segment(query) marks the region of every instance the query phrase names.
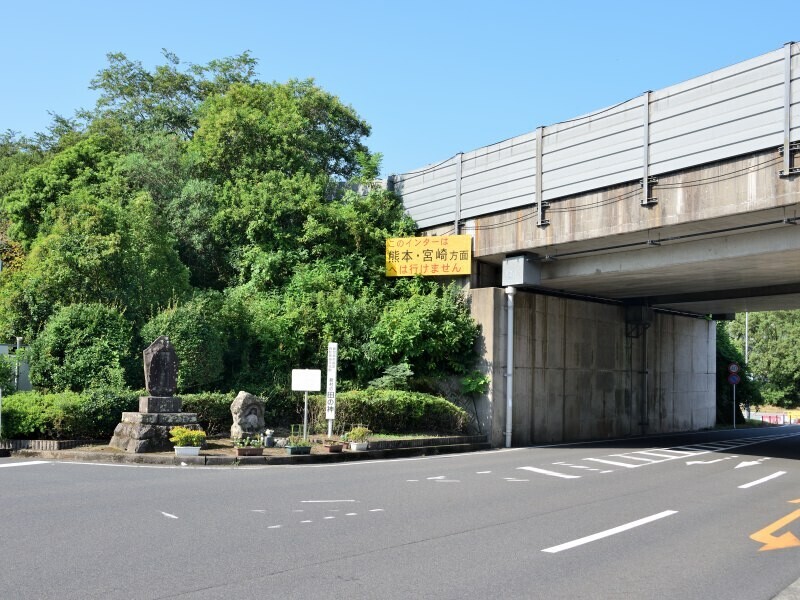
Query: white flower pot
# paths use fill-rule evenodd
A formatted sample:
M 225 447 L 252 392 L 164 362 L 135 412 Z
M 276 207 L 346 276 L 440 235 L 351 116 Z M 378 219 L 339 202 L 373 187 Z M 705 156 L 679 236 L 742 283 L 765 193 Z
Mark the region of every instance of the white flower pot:
M 349 442 L 349 449 L 352 451 L 367 451 L 369 442 Z
M 199 456 L 200 450 L 201 448 L 198 446 L 175 446 L 174 448 L 176 456 Z

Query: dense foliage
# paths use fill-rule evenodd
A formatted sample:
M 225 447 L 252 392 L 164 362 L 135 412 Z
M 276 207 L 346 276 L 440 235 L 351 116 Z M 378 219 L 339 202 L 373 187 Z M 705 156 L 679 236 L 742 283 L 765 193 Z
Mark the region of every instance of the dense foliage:
M 293 399 L 285 393 L 292 368 L 323 368 L 327 343 L 339 342 L 340 389 L 363 387 L 394 365 L 406 364 L 422 376 L 468 372 L 478 330 L 457 287 L 444 288 L 427 281 L 395 281 L 383 277 L 385 238 L 413 234 L 414 227 L 395 195 L 372 184 L 379 169 L 380 155 L 371 153 L 364 142 L 371 128 L 353 109 L 309 80 L 267 84 L 255 78 L 256 60 L 247 54 L 186 67 L 172 53 L 165 52 L 166 63 L 150 70 L 120 54 L 109 54 L 109 64 L 90 83 L 100 93 L 96 106 L 69 118 L 56 116 L 49 130 L 30 139 L 8 132 L 0 138 L 0 339 L 21 336 L 32 345 L 31 379 L 41 391 L 77 391 L 105 386 L 142 388 L 141 350 L 160 334 L 170 336 L 180 358 L 179 391 L 183 393 L 250 391 L 269 399 L 275 414 L 285 414 Z M 207 415 L 209 431 L 215 431 L 222 416 Z
M 748 345 L 748 371 L 754 383 L 760 387 L 764 402 L 786 408 L 800 407 L 800 310 L 752 313 L 737 315 L 735 320 L 728 324 L 726 330 L 741 355 L 744 355 L 745 337 Z M 749 330 L 745 336 L 745 322 Z
M 123 412 L 136 411 L 139 397 L 144 392 L 107 388 L 98 388 L 78 393 L 69 391 L 56 393 L 21 392 L 2 398 L 2 437 L 9 439 L 110 439 Z M 458 433 L 464 430 L 469 416 L 461 408 L 442 398 L 422 393 L 391 390 L 346 391 L 337 395 L 337 429 L 344 431 L 359 424 L 368 424 L 370 429 L 376 432 L 407 433 Z M 232 425 L 231 405 L 234 393 L 198 393 L 181 395 L 183 411 L 197 413 L 200 426 L 209 435 L 228 435 Z M 302 411 L 298 412 L 296 398 L 265 398 L 265 417 L 268 427 L 283 426 L 303 421 Z M 327 430 L 325 418 L 325 396 L 312 394 L 309 398 L 309 420 L 312 431 L 323 432 Z
M 138 396 L 136 392 L 107 389 L 95 389 L 84 393 L 66 392 L 43 394 L 36 392 L 20 392 L 3 398 L 2 407 L 3 437 L 10 439 L 34 439 L 38 438 L 69 439 L 109 439 L 116 425 L 120 422 L 122 412 L 134 411 L 138 405 Z
M 421 432 L 462 433 L 469 417 L 465 411 L 447 400 L 424 393 L 395 390 L 372 389 L 365 391 L 353 391 L 337 394 L 336 407 L 337 422 L 347 429 L 351 426 L 364 425 L 374 432 L 406 433 Z M 309 396 L 309 420 L 312 430 L 322 432 L 327 430 L 327 421 L 325 421 L 325 395 Z
M 733 424 L 734 415 L 737 423 L 744 422 L 741 406 L 749 406 L 754 409 L 763 403 L 760 387 L 753 379 L 751 371 L 739 349 L 734 345 L 729 336 L 725 322 L 717 322 L 716 372 L 717 408 L 716 423 L 721 424 Z M 740 367 L 739 374 L 742 380 L 736 387 L 736 407 L 734 407 L 734 392 L 733 387 L 727 380 L 729 375 L 728 366 L 735 361 Z

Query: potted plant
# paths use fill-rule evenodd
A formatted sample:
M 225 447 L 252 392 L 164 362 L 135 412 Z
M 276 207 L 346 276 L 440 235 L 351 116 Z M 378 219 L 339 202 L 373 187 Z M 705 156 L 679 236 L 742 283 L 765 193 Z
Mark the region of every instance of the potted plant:
M 206 439 L 206 433 L 200 429 L 191 429 L 181 426 L 177 426 L 170 429 L 170 440 L 174 445 L 175 454 L 179 456 L 198 456 L 201 448 Z
M 287 438 L 285 448 L 288 455 L 305 455 L 310 454 L 312 444 L 309 439 L 305 439 L 301 436 L 293 435 Z
M 369 445 L 368 438 L 372 432 L 367 427 L 360 426 L 353 428 L 345 434 L 346 439 L 349 444 L 349 449 L 352 451 L 363 451 L 367 450 Z
M 258 437 L 251 437 L 247 436 L 243 438 L 233 438 L 233 445 L 237 456 L 261 456 L 263 453 L 263 449 L 262 440 Z
M 327 449 L 329 453 L 341 453 L 344 447 L 344 443 L 338 440 L 326 439 L 323 444 Z

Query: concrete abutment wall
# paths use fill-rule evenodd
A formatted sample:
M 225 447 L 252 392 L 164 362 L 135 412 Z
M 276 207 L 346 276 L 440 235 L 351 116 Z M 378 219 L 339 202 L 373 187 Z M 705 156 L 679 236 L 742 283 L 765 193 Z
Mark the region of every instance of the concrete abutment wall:
M 656 312 L 648 329 L 626 325 L 624 307 L 548 296 L 518 290 L 515 296 L 514 325 L 514 364 L 512 445 L 516 446 L 701 429 L 715 425 L 715 362 L 716 330 L 712 321 Z M 482 327 L 482 370 L 491 377 L 490 391 L 478 404 L 482 430 L 489 433 L 493 446 L 504 446 L 506 403 L 507 305 L 505 291 L 497 287 L 471 290 L 473 315 Z

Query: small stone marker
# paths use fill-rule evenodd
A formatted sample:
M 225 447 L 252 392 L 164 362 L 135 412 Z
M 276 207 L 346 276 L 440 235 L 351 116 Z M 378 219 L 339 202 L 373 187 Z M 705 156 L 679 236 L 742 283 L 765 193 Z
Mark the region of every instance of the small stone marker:
M 264 409 L 264 401 L 257 397 L 244 391 L 240 391 L 232 403 L 230 408 L 233 419 L 233 424 L 231 428 L 231 437 L 235 439 L 248 436 L 259 435 L 265 430 Z

